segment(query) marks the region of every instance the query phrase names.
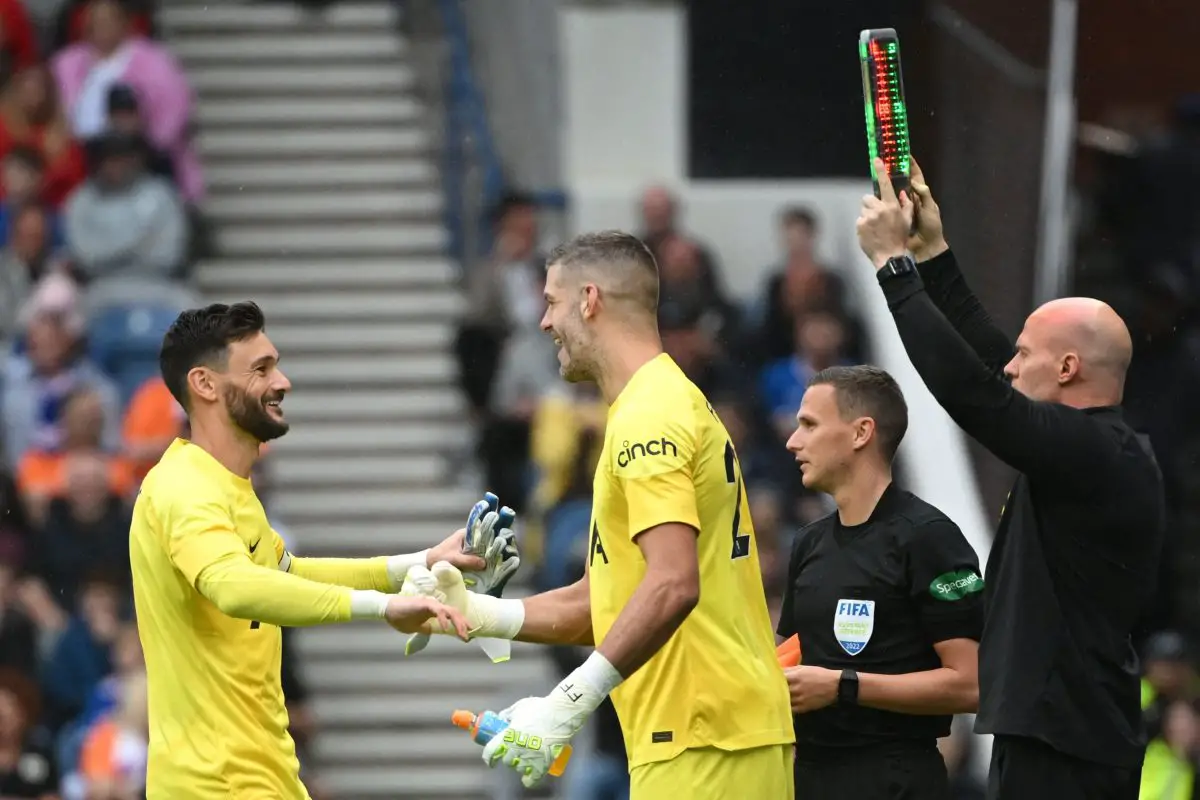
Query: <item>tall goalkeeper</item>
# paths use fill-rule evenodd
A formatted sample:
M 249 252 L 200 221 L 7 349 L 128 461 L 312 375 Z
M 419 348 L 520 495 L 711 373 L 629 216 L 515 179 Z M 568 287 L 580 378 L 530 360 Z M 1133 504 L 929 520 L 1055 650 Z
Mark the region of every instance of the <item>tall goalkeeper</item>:
M 291 385 L 278 367 L 279 355 L 265 334 L 261 309 L 249 302 L 183 311 L 165 336 L 159 360 L 164 382 L 189 415 L 190 440 L 177 439 L 145 478 L 134 509 L 129 545 L 138 624 L 147 667 L 149 714 L 148 800 L 233 800 L 259 798 L 306 800 L 280 685 L 281 626 L 303 626 L 357 620 L 381 620 L 401 631 L 414 632 L 427 620 L 437 620 L 439 629 L 467 636 L 462 613 L 429 597 L 402 597 L 397 593 L 410 569 L 443 560 L 467 571 L 476 588 L 484 591 L 502 582 L 517 564 L 501 510 L 478 504 L 470 516 L 471 540 L 487 558 L 462 553 L 463 530 L 428 551 L 368 559 L 292 558 L 268 522 L 248 477 L 263 444 L 289 430 L 280 404 Z
M 559 752 L 610 692 L 626 738 L 633 800 L 728 800 L 732 798 L 783 800 L 793 797 L 792 744 L 794 737 L 788 690 L 778 663 L 740 467 L 729 436 L 704 396 L 662 349 L 657 329 L 658 271 L 652 255 L 636 237 L 616 231 L 580 236 L 557 248 L 548 260 L 544 330 L 558 342 L 561 373 L 569 381 L 595 380 L 610 407 L 604 446 L 596 472 L 585 578 L 574 585 L 518 601 L 467 593 L 458 569 L 447 563 L 412 570 L 404 590 L 438 597 L 467 615 L 472 634 L 551 644 L 598 645 L 593 655 L 545 697 L 525 698 L 501 713 L 511 726 L 487 744 L 483 756 L 490 765 L 502 761 L 517 770 L 528 787 L 540 781 Z M 427 627 L 439 633 L 450 629 L 442 620 L 431 620 Z

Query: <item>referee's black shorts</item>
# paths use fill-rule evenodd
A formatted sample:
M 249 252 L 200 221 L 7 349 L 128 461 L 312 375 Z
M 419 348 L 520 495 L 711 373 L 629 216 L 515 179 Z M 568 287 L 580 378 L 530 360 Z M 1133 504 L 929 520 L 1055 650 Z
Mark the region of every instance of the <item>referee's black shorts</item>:
M 944 760 L 934 741 L 926 743 L 916 742 L 890 743 L 865 747 L 843 748 L 797 748 L 795 767 L 795 796 L 797 800 L 835 798 L 852 798 L 856 800 L 949 800 L 949 792 L 947 772 Z
M 1095 763 L 1062 753 L 1039 741 L 1032 738 L 996 735 L 993 742 L 986 800 L 1031 800 L 1042 797 L 1058 800 L 1139 800 L 1142 767 L 1122 768 Z

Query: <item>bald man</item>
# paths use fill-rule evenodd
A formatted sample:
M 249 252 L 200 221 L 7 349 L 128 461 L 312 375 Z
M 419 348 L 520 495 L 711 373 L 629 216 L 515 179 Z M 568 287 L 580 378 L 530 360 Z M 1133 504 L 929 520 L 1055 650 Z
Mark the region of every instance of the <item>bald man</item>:
M 945 239 L 937 206 L 915 161 L 912 178 L 916 204 L 881 181 L 880 197 L 865 197 L 857 228 L 861 246 L 873 263 L 908 355 L 934 397 L 966 432 L 1021 473 L 1004 506 L 985 575 L 985 625 L 979 652 L 980 707 L 975 730 L 995 734 L 988 798 L 1052 797 L 1059 800 L 1137 800 L 1144 749 L 1139 697 L 1139 666 L 1130 635 L 1150 601 L 1163 544 L 1165 511 L 1161 475 L 1148 442 L 1123 420 L 1120 405 L 1132 348 L 1127 328 L 1111 307 L 1091 298 L 1068 298 L 1047 303 L 1029 317 L 1014 347 L 970 292 Z M 915 213 L 916 235 L 907 236 Z

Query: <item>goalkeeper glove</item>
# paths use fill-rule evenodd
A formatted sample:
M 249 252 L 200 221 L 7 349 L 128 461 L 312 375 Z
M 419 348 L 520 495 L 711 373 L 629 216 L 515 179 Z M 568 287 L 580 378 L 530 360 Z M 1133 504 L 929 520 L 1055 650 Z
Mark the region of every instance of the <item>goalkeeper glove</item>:
M 519 567 L 520 559 L 511 527 L 515 520 L 515 513 L 507 507 L 500 508 L 497 496 L 488 492 L 484 499 L 474 505 L 468 517 L 463 544 L 463 552 L 478 556 L 485 561 L 484 569 L 462 572 L 459 577 L 463 585 L 471 591 L 499 598 L 507 582 Z M 493 662 L 507 661 L 511 656 L 511 645 L 506 639 L 479 638 L 479 645 Z M 437 587 L 418 572 L 410 585 L 408 578 L 412 572 L 411 567 L 400 593 L 429 595 Z M 424 649 L 429 641 L 429 634 L 420 633 L 411 637 L 406 644 L 405 655 L 412 655 Z
M 469 632 L 472 637 L 491 637 L 510 641 L 518 634 L 524 622 L 524 603 L 520 600 L 498 598 L 468 591 L 464 582 L 463 574 L 455 567 L 447 562 L 437 562 L 431 570 L 421 566 L 412 567 L 406 577 L 401 594 L 409 596 L 425 596 L 432 597 L 461 612 L 467 619 Z M 431 619 L 429 629 L 433 633 L 454 635 L 451 627 L 439 625 Z
M 492 738 L 484 748 L 483 759 L 490 767 L 502 762 L 517 771 L 526 787 L 531 788 L 541 781 L 564 748 L 609 693 L 622 681 L 622 677 L 606 658 L 595 651 L 586 662 L 568 676 L 546 697 L 527 697 L 499 713 L 500 717 L 509 723 L 509 727 Z

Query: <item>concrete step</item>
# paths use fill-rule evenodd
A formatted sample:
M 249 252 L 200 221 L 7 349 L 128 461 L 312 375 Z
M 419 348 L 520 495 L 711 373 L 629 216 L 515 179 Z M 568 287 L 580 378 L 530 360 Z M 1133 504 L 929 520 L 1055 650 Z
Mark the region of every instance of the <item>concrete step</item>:
M 270 338 L 286 357 L 320 354 L 334 357 L 355 353 L 374 353 L 393 358 L 416 354 L 446 353 L 451 349 L 455 334 L 454 327 L 438 321 L 419 322 L 382 323 L 369 321 L 352 323 L 327 322 L 317 327 L 305 327 L 302 322 L 270 326 Z M 379 408 L 377 396 L 365 399 L 362 413 L 369 414 Z M 437 408 L 459 408 L 446 399 Z M 213 292 L 222 296 L 237 295 L 237 290 Z M 243 292 L 262 296 L 267 290 L 259 292 Z
M 360 322 L 373 319 L 383 321 L 415 321 L 423 319 L 445 320 L 452 319 L 464 310 L 465 302 L 459 293 L 449 288 L 414 290 L 391 294 L 385 293 L 348 291 L 316 293 L 306 292 L 289 292 L 286 287 L 280 287 L 277 294 L 261 304 L 267 317 L 277 322 L 306 322 L 312 324 L 331 320 L 341 322 Z
M 384 61 L 363 66 L 337 66 L 323 67 L 316 65 L 277 67 L 212 66 L 199 68 L 188 75 L 193 90 L 203 99 L 237 97 L 249 95 L 268 95 L 277 99 L 292 97 L 317 97 L 324 99 L 352 96 L 369 97 L 380 95 L 393 95 L 412 91 L 416 84 L 415 74 L 411 68 L 401 62 Z
M 492 681 L 513 682 L 522 676 L 527 684 L 536 684 L 545 673 L 538 659 L 520 658 L 501 664 L 493 664 L 478 650 L 479 658 L 464 658 L 461 653 L 452 658 L 433 658 L 427 649 L 418 655 L 404 658 L 403 663 L 397 666 L 394 657 L 372 659 L 368 656 L 350 661 L 340 654 L 327 661 L 310 659 L 304 673 L 311 682 L 327 686 L 343 685 L 371 691 L 405 693 L 417 685 L 424 691 L 455 691 L 464 686 Z M 478 645 L 466 645 L 473 650 Z
M 389 450 L 394 451 L 414 451 L 424 453 L 435 453 L 463 442 L 465 433 L 460 425 L 450 422 L 406 423 L 401 422 L 385 425 L 368 423 L 358 424 L 331 421 L 323 424 L 309 423 L 293 428 L 285 438 L 279 440 L 278 449 L 282 453 L 298 450 L 343 452 L 357 448 L 364 452 Z
M 311 487 L 302 492 L 279 493 L 274 502 L 274 509 L 283 519 L 318 518 L 336 514 L 349 521 L 359 518 L 391 518 L 409 520 L 423 519 L 434 520 L 458 517 L 460 513 L 465 515 L 479 498 L 465 489 L 404 489 L 389 487 L 363 488 L 350 492 L 335 487 L 328 489 Z M 393 439 L 384 428 L 375 434 L 383 439 Z
M 479 745 L 473 745 L 476 749 L 476 763 L 466 767 L 461 763 L 426 766 L 390 762 L 373 766 L 361 765 L 341 767 L 331 763 L 320 770 L 321 783 L 336 797 L 357 800 L 373 800 L 380 797 L 390 800 L 487 800 L 495 796 L 493 790 L 499 780 L 506 780 L 507 776 L 498 779 L 479 758 Z
M 454 695 L 454 699 L 439 695 L 427 696 L 418 693 L 401 695 L 378 696 L 372 695 L 346 696 L 334 696 L 325 691 L 314 698 L 311 704 L 316 718 L 323 727 L 342 726 L 357 728 L 382 725 L 411 727 L 424 726 L 435 727 L 448 726 L 451 713 L 458 708 L 485 709 L 501 701 L 500 692 L 489 687 L 482 690 L 474 687 L 466 687 Z M 408 636 L 395 632 L 402 658 L 403 644 Z M 398 661 L 395 668 L 402 669 L 404 665 Z M 480 658 L 486 660 L 481 651 Z
M 305 225 L 241 225 L 227 224 L 217 229 L 216 240 L 219 251 L 231 257 L 336 255 L 341 257 L 386 255 L 395 256 L 443 253 L 447 244 L 445 228 L 427 223 L 399 223 L 387 226 L 371 225 L 321 225 L 312 223 Z
M 397 633 L 381 623 L 356 622 L 347 624 L 306 629 L 297 639 L 297 651 L 307 659 L 317 660 L 345 655 L 348 661 L 365 658 L 390 659 L 397 655 L 406 663 L 417 658 L 429 658 L 435 661 L 459 658 L 464 654 L 475 655 L 478 649 L 446 636 L 434 636 L 426 649 L 417 656 L 404 658 L 405 635 Z M 502 691 L 511 667 L 523 661 L 541 663 L 537 656 L 545 652 L 545 646 L 513 641 L 511 661 L 501 664 L 491 664 L 481 653 L 478 660 L 471 658 L 468 663 L 478 664 L 485 674 L 496 676 L 498 689 Z M 526 592 L 506 592 L 505 596 L 515 598 L 527 596 Z M 525 676 L 518 674 L 515 679 L 524 680 Z
M 218 221 L 225 220 L 246 221 L 258 219 L 270 221 L 312 219 L 320 221 L 415 218 L 430 218 L 441 213 L 441 193 L 430 192 L 364 191 L 343 191 L 333 188 L 320 193 L 286 194 L 278 192 L 257 192 L 223 193 L 210 196 L 204 205 L 208 217 Z
M 313 31 L 274 33 L 226 31 L 218 35 L 193 35 L 171 42 L 171 50 L 191 72 L 215 62 L 220 65 L 236 62 L 247 66 L 280 62 L 287 64 L 320 61 L 379 61 L 402 58 L 407 52 L 406 41 L 391 31 L 381 31 L 376 33 Z
M 403 732 L 383 730 L 358 732 L 350 731 L 339 731 L 336 735 L 323 738 L 320 750 L 323 758 L 329 763 L 341 763 L 346 764 L 397 759 L 410 760 L 416 762 L 427 762 L 456 757 L 464 758 L 473 753 L 478 757 L 480 748 L 458 729 L 451 727 L 447 730 L 432 730 L 417 738 Z M 306 675 L 312 675 L 312 669 L 306 669 Z M 393 669 L 398 675 L 402 671 Z
M 384 554 L 411 553 L 420 551 L 442 542 L 455 531 L 463 527 L 466 518 L 465 513 L 460 519 L 443 521 L 385 521 L 357 522 L 352 525 L 343 522 L 319 519 L 288 524 L 287 531 L 297 542 L 296 552 L 303 555 L 343 557 L 372 557 Z M 305 655 L 306 662 L 316 658 Z M 517 575 L 526 571 L 523 567 Z
M 187 39 L 199 34 L 244 34 L 250 32 L 297 32 L 308 31 L 323 33 L 347 31 L 373 32 L 380 30 L 395 30 L 397 18 L 392 4 L 387 2 L 359 3 L 337 3 L 321 13 L 306 11 L 293 4 L 253 4 L 242 2 L 224 4 L 210 2 L 200 5 L 165 4 L 158 12 L 165 29 L 176 35 L 169 37 L 174 41 Z
M 440 477 L 442 469 L 442 459 L 432 454 L 382 455 L 368 452 L 359 455 L 307 457 L 300 453 L 290 454 L 288 458 L 278 459 L 273 464 L 274 480 L 279 487 L 302 489 L 332 485 L 341 485 L 359 489 L 374 486 L 389 486 L 397 488 L 407 485 L 428 486 Z M 361 536 L 371 541 L 371 533 L 355 530 L 349 532 L 350 537 Z M 285 450 L 290 434 L 279 442 Z
M 331 99 L 318 102 L 298 100 L 257 98 L 250 100 L 238 99 L 216 100 L 200 104 L 196 118 L 202 128 L 217 129 L 223 126 L 248 125 L 303 125 L 316 127 L 323 124 L 410 125 L 424 121 L 425 108 L 413 98 L 402 95 L 390 98 L 348 99 Z
M 289 291 L 302 288 L 315 290 L 372 288 L 393 290 L 451 285 L 457 278 L 457 269 L 445 258 L 426 259 L 376 258 L 347 263 L 337 260 L 317 260 L 297 261 L 289 259 L 273 262 L 260 260 L 240 261 L 226 259 L 198 264 L 195 269 L 198 285 L 203 289 L 242 290 L 288 287 Z
M 252 127 L 240 129 L 202 130 L 198 138 L 199 150 L 204 157 L 217 159 L 229 156 L 244 158 L 266 157 L 271 159 L 367 155 L 380 158 L 386 154 L 419 153 L 430 149 L 430 138 L 421 128 L 369 127 L 357 127 L 269 131 Z
M 250 160 L 246 163 L 220 164 L 206 164 L 206 179 L 215 193 L 225 187 L 255 189 L 280 188 L 299 191 L 312 188 L 343 187 L 387 187 L 408 186 L 435 187 L 439 178 L 436 168 L 430 159 L 413 157 L 395 159 L 365 158 L 350 158 L 340 155 L 320 158 L 306 158 L 300 163 L 287 162 L 277 163 Z
M 461 422 L 461 417 L 465 412 L 465 402 L 458 391 L 451 386 L 440 389 L 421 389 L 400 391 L 380 390 L 365 390 L 353 392 L 338 390 L 321 390 L 293 392 L 286 397 L 286 413 L 294 426 L 302 419 L 323 420 L 386 421 L 390 423 L 399 421 L 430 422 L 446 420 Z

